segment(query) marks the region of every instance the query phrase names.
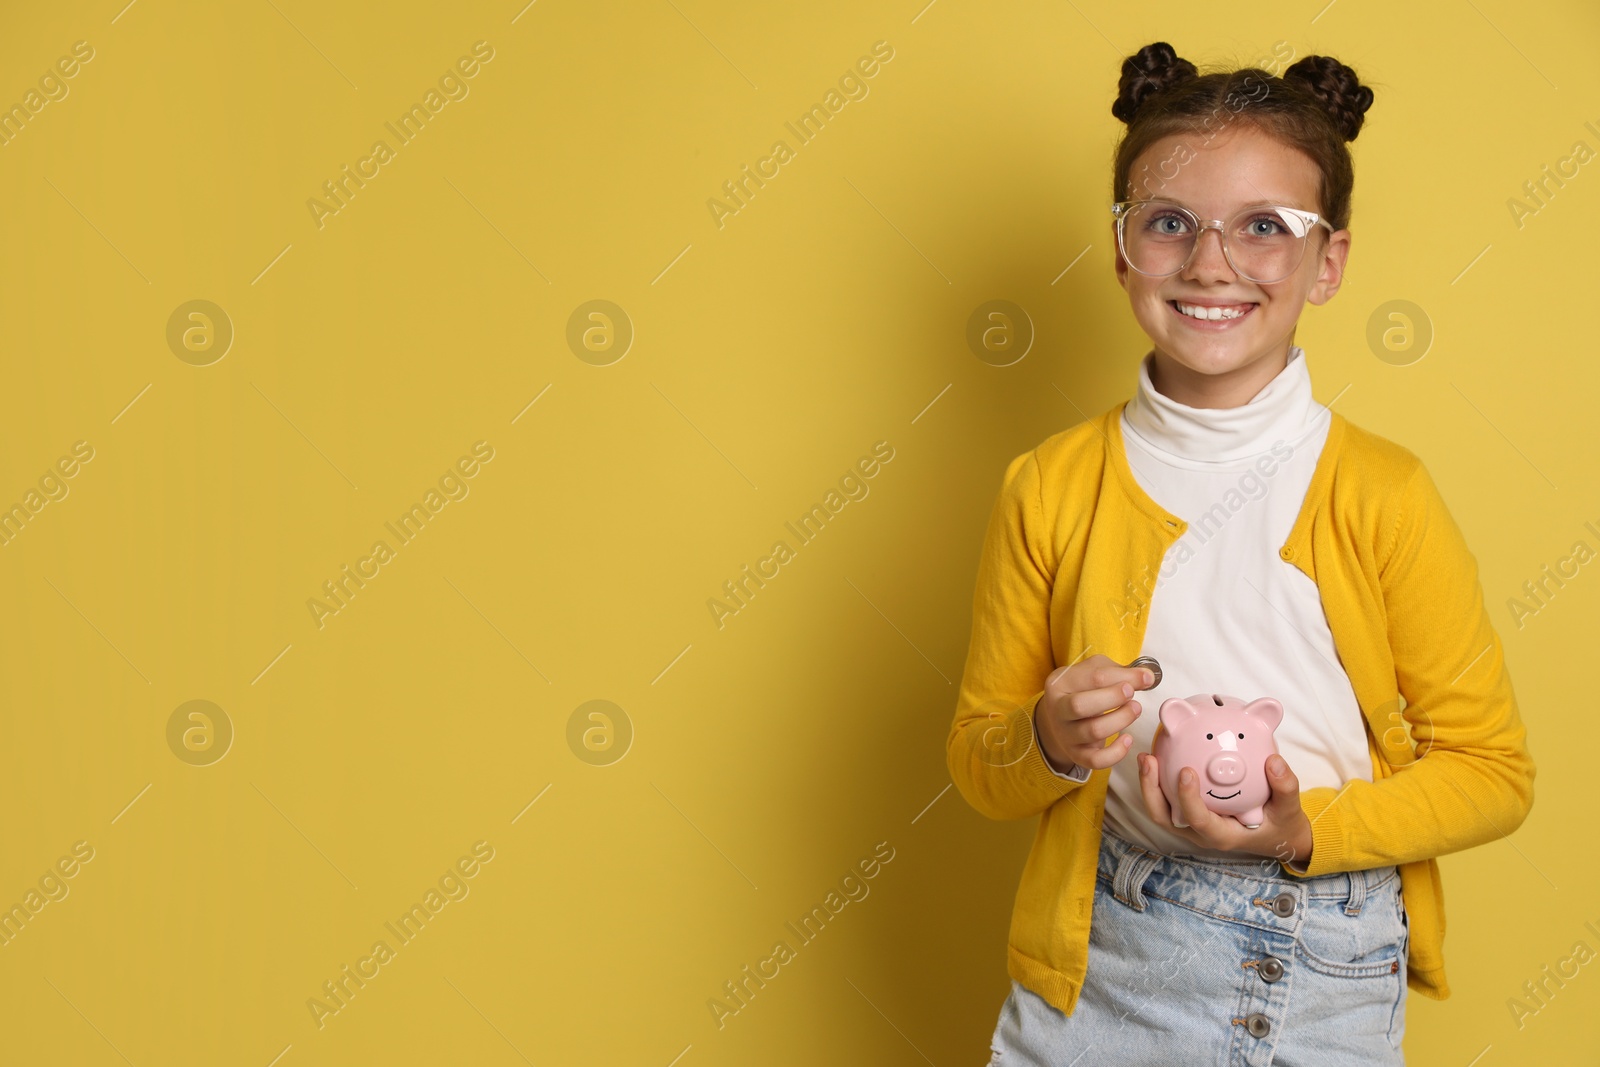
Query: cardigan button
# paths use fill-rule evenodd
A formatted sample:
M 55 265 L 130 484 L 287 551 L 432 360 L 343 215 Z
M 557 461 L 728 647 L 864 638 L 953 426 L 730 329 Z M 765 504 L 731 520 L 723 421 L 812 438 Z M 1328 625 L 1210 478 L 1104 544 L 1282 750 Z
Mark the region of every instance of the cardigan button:
M 1258 1011 L 1246 1017 L 1246 1026 L 1251 1035 L 1258 1038 L 1266 1037 L 1270 1030 L 1270 1023 L 1266 1016 Z
M 1293 893 L 1285 891 L 1273 898 L 1271 905 L 1275 914 L 1280 917 L 1288 917 L 1294 913 L 1296 908 L 1296 899 Z
M 1291 548 L 1286 546 L 1280 549 L 1280 554 L 1281 558 L 1288 560 L 1292 558 L 1293 552 Z
M 1281 960 L 1272 956 L 1267 956 L 1260 961 L 1257 969 L 1262 980 L 1267 983 L 1273 983 L 1278 981 L 1283 977 L 1285 969 Z

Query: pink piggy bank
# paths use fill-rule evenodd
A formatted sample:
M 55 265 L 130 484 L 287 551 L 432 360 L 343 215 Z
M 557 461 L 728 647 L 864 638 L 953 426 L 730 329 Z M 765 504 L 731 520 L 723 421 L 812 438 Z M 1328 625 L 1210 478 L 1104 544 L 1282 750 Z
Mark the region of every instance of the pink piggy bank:
M 1239 698 L 1219 694 L 1200 694 L 1186 698 L 1169 698 L 1161 704 L 1158 723 L 1151 750 L 1158 762 L 1160 786 L 1170 805 L 1174 826 L 1185 826 L 1179 805 L 1178 776 L 1184 766 L 1196 770 L 1207 809 L 1218 814 L 1233 816 L 1247 828 L 1258 828 L 1264 820 L 1263 806 L 1271 796 L 1264 763 L 1277 749 L 1274 732 L 1283 719 L 1284 709 L 1280 701 L 1264 696 L 1247 704 Z

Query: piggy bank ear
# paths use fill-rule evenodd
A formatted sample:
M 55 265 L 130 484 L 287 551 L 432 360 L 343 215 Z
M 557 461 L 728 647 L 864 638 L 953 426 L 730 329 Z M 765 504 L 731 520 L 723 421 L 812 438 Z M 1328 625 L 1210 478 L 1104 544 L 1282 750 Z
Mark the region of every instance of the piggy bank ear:
M 1244 710 L 1246 715 L 1261 720 L 1271 729 L 1276 729 L 1281 723 L 1284 713 L 1284 709 L 1281 703 L 1275 699 L 1268 697 L 1264 697 L 1251 702 Z
M 1159 718 L 1162 725 L 1170 732 L 1177 733 L 1184 724 L 1198 713 L 1196 708 L 1185 699 L 1180 697 L 1172 697 L 1163 702 L 1159 711 Z

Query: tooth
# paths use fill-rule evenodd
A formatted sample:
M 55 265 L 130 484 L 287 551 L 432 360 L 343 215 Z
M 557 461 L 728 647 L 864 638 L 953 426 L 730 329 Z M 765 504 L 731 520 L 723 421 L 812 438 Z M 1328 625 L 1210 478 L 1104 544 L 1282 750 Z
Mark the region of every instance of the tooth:
M 1199 319 L 1212 320 L 1231 319 L 1239 317 L 1248 309 L 1238 308 L 1226 308 L 1184 305 L 1180 301 L 1179 308 L 1183 313 Z

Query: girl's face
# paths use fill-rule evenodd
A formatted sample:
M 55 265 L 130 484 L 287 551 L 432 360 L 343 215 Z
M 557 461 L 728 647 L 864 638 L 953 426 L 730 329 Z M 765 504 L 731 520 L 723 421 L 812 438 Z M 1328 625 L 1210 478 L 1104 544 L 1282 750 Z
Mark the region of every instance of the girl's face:
M 1349 249 L 1350 233 L 1314 225 L 1298 270 L 1281 281 L 1261 285 L 1243 278 L 1227 262 L 1216 230 L 1204 231 L 1188 267 L 1161 279 L 1133 272 L 1118 251 L 1115 274 L 1128 295 L 1135 318 L 1154 344 L 1153 382 L 1164 396 L 1196 408 L 1223 408 L 1244 405 L 1285 368 L 1297 321 L 1305 302 L 1322 305 L 1338 291 Z M 1136 177 L 1130 199 L 1174 199 L 1204 219 L 1228 220 L 1244 206 L 1262 201 L 1318 212 L 1318 168 L 1308 156 L 1269 137 L 1250 124 L 1238 122 L 1200 148 L 1198 135 L 1175 135 L 1155 143 L 1133 162 L 1130 175 L 1155 174 L 1186 158 L 1173 177 L 1144 184 Z M 1244 316 L 1233 321 L 1199 322 L 1180 313 L 1171 302 L 1251 306 Z

